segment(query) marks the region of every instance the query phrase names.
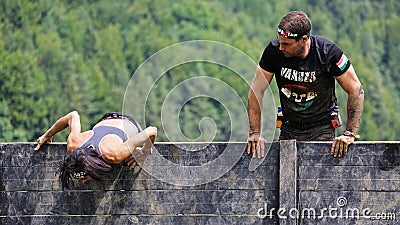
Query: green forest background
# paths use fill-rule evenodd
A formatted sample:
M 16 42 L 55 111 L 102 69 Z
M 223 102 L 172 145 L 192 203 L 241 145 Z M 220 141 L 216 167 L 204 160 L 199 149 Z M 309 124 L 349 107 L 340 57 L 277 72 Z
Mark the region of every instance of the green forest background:
M 87 129 L 107 111 L 121 111 L 126 87 L 133 73 L 146 59 L 160 50 L 176 43 L 193 40 L 210 40 L 222 42 L 241 50 L 257 63 L 268 41 L 276 37 L 276 27 L 281 17 L 291 10 L 303 10 L 310 16 L 313 24 L 312 34 L 324 36 L 337 43 L 351 60 L 364 87 L 365 93 L 365 102 L 360 131 L 361 140 L 399 140 L 400 126 L 400 65 L 400 1 L 396 0 L 303 0 L 289 1 L 241 0 L 173 1 L 135 0 L 125 1 L 119 0 L 55 1 L 2 0 L 0 4 L 0 142 L 17 142 L 34 141 L 60 117 L 73 110 L 79 111 L 83 129 Z M 175 68 L 160 79 L 151 96 L 146 123 L 160 127 L 158 141 L 169 141 L 163 132 L 160 117 L 160 109 L 167 93 L 175 85 L 191 77 L 200 75 L 214 77 L 228 83 L 246 101 L 248 86 L 226 69 L 200 63 L 193 63 Z M 199 121 L 205 114 L 213 119 L 219 130 L 214 141 L 227 141 L 229 126 L 224 107 L 206 98 L 197 98 L 183 107 L 180 117 L 182 132 L 192 139 L 199 135 Z M 343 91 L 338 90 L 339 105 L 345 122 L 345 108 L 347 97 Z M 65 141 L 66 133 L 56 136 L 53 141 Z M 243 124 L 243 142 L 246 138 L 247 124 Z

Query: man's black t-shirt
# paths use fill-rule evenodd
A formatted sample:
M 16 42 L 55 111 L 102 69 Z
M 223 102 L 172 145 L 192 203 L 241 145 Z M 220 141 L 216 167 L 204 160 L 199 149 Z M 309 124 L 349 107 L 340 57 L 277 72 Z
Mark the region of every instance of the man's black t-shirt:
M 280 100 L 284 117 L 289 120 L 298 123 L 306 123 L 315 122 L 326 118 L 330 116 L 333 106 L 336 105 L 335 86 L 335 77 L 343 74 L 350 66 L 350 62 L 337 45 L 326 39 L 320 36 L 310 35 L 311 45 L 310 51 L 307 57 L 303 59 L 296 57 L 287 58 L 279 49 L 279 43 L 277 39 L 271 41 L 264 51 L 259 63 L 260 67 L 267 71 L 275 74 L 280 96 Z

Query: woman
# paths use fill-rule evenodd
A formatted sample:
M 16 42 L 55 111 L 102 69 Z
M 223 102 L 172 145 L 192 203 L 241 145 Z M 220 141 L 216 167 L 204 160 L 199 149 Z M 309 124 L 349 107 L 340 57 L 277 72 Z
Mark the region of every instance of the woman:
M 142 131 L 137 123 L 130 116 L 119 113 L 107 113 L 95 124 L 91 130 L 81 132 L 80 115 L 74 110 L 56 121 L 53 126 L 37 139 L 37 145 L 34 150 L 38 150 L 44 144 L 51 143 L 53 135 L 69 127 L 69 135 L 67 141 L 67 147 L 68 155 L 56 173 L 60 173 L 60 180 L 63 189 L 73 189 L 73 178 L 79 179 L 82 184 L 89 178 L 97 180 L 103 179 L 111 169 L 111 165 L 120 163 L 126 159 L 130 160 L 127 164 L 133 168 L 137 165 L 139 165 L 135 159 L 144 158 L 151 153 L 151 148 L 157 134 L 157 128 L 151 126 Z M 143 148 L 138 147 L 143 145 Z

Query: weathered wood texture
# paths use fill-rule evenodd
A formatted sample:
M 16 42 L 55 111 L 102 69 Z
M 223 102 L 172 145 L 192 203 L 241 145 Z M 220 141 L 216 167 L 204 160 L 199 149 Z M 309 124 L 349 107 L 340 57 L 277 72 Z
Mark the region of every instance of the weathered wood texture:
M 350 146 L 349 154 L 342 158 L 334 158 L 325 152 L 331 147 L 329 143 L 312 144 L 303 142 L 297 142 L 298 160 L 298 193 L 299 203 L 298 208 L 300 212 L 304 209 L 308 209 L 312 208 L 316 210 L 316 218 L 308 218 L 309 213 L 301 219 L 300 224 L 322 224 L 326 225 L 337 224 L 357 224 L 361 225 L 378 224 L 400 224 L 400 143 L 382 143 L 377 142 L 373 143 L 361 143 Z M 321 212 L 325 207 L 327 211 Z
M 32 150 L 35 145 L 28 143 L 5 143 L 0 145 L 0 224 L 189 224 L 324 224 L 335 225 L 358 224 L 362 225 L 377 224 L 400 224 L 400 143 L 359 143 L 352 145 L 347 156 L 340 159 L 329 156 L 330 143 L 284 141 L 286 142 L 273 142 L 265 159 L 254 172 L 249 172 L 250 156 L 244 153 L 246 143 L 235 143 L 231 145 L 241 155 L 235 165 L 219 178 L 203 184 L 190 186 L 181 186 L 162 181 L 143 170 L 139 173 L 121 165 L 116 165 L 106 179 L 102 181 L 91 180 L 84 184 L 78 184 L 77 190 L 66 192 L 62 191 L 55 173 L 58 166 L 66 155 L 65 144 L 53 144 L 44 146 L 37 153 Z M 225 151 L 226 143 L 203 144 L 192 144 L 197 151 L 184 151 L 191 147 L 186 144 L 165 144 L 156 145 L 157 152 L 174 164 L 184 166 L 199 166 L 216 159 Z M 177 174 L 178 179 L 187 180 L 197 176 Z M 159 169 L 166 174 L 176 174 L 165 167 Z M 151 161 L 144 166 L 157 167 L 157 161 Z
M 280 173 L 279 177 L 280 183 L 279 188 L 280 192 L 279 199 L 279 207 L 281 208 L 288 209 L 289 212 L 291 208 L 296 208 L 297 206 L 297 172 L 298 168 L 297 163 L 297 150 L 295 141 L 288 141 L 284 140 L 280 142 Z M 296 225 L 298 222 L 298 218 L 294 217 L 292 219 L 283 221 L 280 222 L 288 225 Z
M 65 144 L 54 144 L 43 146 L 40 151 L 34 152 L 32 144 L 0 144 L 0 224 L 154 224 L 277 224 L 278 220 L 276 216 L 262 220 L 257 215 L 258 210 L 266 202 L 274 207 L 278 207 L 279 143 L 273 143 L 268 155 L 269 160 L 264 160 L 257 170 L 250 172 L 248 168 L 251 159 L 247 154 L 243 153 L 246 147 L 246 143 L 237 143 L 230 146 L 240 152 L 239 159 L 229 171 L 221 177 L 210 182 L 194 186 L 179 186 L 158 180 L 144 170 L 140 172 L 132 170 L 125 166 L 119 165 L 114 166 L 112 171 L 104 181 L 96 181 L 90 180 L 84 184 L 78 184 L 77 189 L 68 193 L 61 190 L 58 179 L 55 175 L 58 166 L 66 155 Z M 190 166 L 202 165 L 217 158 L 227 148 L 225 143 L 205 145 L 200 151 L 185 151 L 181 149 L 188 149 L 188 144 L 160 144 L 155 146 L 158 152 L 165 158 L 177 165 Z M 146 162 L 145 166 L 156 166 L 153 161 Z M 167 174 L 172 172 L 166 168 L 159 168 Z M 176 174 L 180 180 L 189 178 Z M 199 149 L 200 144 L 194 144 Z

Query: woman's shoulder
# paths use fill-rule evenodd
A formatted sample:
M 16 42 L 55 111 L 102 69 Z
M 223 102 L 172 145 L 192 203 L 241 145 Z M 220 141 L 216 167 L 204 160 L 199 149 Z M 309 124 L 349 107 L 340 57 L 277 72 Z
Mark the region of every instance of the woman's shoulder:
M 68 153 L 70 153 L 74 150 L 78 148 L 83 144 L 92 136 L 93 132 L 92 130 L 88 130 L 78 134 L 71 134 L 68 136 L 67 143 L 67 147 Z

